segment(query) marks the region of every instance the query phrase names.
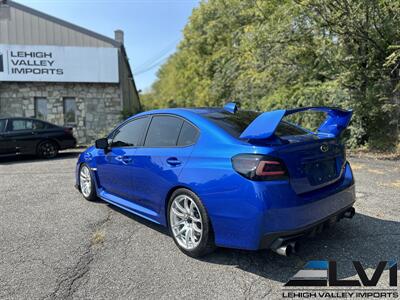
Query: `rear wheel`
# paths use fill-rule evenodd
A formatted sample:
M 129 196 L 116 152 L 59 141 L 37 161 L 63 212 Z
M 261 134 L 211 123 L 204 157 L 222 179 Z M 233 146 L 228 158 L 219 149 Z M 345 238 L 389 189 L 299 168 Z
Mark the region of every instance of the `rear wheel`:
M 37 154 L 39 157 L 48 159 L 56 157 L 58 153 L 58 146 L 55 142 L 51 141 L 44 141 L 40 143 L 37 148 Z
M 200 199 L 192 191 L 185 189 L 177 189 L 172 195 L 170 199 L 168 208 L 169 224 L 169 228 L 172 236 L 176 244 L 182 252 L 192 257 L 201 257 L 211 252 L 215 249 L 210 221 L 207 213 Z
M 94 182 L 89 168 L 87 164 L 83 164 L 80 169 L 79 176 L 79 184 L 81 192 L 84 198 L 90 201 L 93 201 L 98 200 L 97 199 Z

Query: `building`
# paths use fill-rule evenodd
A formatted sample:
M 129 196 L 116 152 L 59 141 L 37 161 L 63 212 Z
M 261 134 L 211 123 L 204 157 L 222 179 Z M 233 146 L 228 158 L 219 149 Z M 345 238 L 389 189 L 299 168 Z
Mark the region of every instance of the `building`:
M 78 143 L 83 144 L 92 143 L 96 138 L 104 136 L 126 115 L 133 114 L 141 110 L 138 94 L 123 43 L 124 38 L 122 30 L 116 30 L 114 39 L 96 33 L 9 0 L 0 0 L 0 116 L 15 116 L 36 117 L 60 125 L 74 126 Z

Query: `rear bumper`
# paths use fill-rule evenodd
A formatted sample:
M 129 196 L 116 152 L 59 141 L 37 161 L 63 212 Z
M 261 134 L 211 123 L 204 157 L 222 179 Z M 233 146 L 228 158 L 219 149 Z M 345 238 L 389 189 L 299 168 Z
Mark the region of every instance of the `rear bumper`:
M 291 189 L 289 182 L 285 181 L 256 182 L 251 185 L 244 183 L 240 185 L 239 180 L 235 189 L 222 199 L 217 197 L 210 198 L 201 196 L 210 212 L 211 221 L 214 231 L 216 246 L 253 250 L 271 247 L 275 240 L 282 237 L 288 237 L 300 234 L 305 236 L 321 224 L 337 221 L 341 214 L 353 205 L 355 201 L 355 188 L 352 171 L 348 163 L 341 179 L 330 186 L 306 194 L 298 195 Z
M 297 231 L 302 229 L 324 221 L 324 220 L 341 213 L 341 211 L 345 210 L 353 205 L 355 201 L 355 187 L 353 183 L 352 185 L 338 192 L 308 203 L 303 203 L 302 205 L 284 208 L 276 208 L 267 210 L 264 215 L 264 222 L 263 227 L 264 235 L 274 235 L 277 233 L 281 233 Z
M 344 218 L 344 213 L 353 208 L 353 204 L 323 219 L 306 226 L 293 230 L 278 232 L 271 233 L 267 234 L 262 237 L 260 242 L 259 249 L 263 249 L 276 248 L 275 245 L 280 246 L 283 242 L 296 241 L 308 237 L 312 237 L 326 229 L 330 227 Z
M 66 139 L 63 139 L 59 141 L 58 141 L 60 146 L 60 150 L 70 149 L 71 148 L 75 148 L 77 144 L 77 142 L 75 138 L 70 138 Z

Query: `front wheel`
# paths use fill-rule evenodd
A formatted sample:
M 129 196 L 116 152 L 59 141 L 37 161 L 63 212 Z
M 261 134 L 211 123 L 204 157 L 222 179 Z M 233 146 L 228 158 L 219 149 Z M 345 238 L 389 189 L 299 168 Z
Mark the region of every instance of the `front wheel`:
M 80 190 L 85 199 L 89 200 L 90 201 L 95 201 L 97 198 L 96 194 L 95 185 L 88 165 L 84 164 L 83 164 L 80 169 L 79 174 L 79 184 Z
M 171 196 L 168 207 L 169 223 L 169 228 L 172 236 L 176 244 L 182 252 L 192 257 L 201 257 L 211 252 L 215 249 L 211 224 L 207 213 L 200 199 L 192 191 L 185 189 L 178 189 Z

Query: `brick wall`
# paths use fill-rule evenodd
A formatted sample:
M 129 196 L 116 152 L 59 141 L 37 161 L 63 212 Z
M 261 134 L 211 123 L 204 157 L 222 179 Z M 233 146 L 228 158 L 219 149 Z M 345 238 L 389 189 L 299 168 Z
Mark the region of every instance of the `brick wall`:
M 121 120 L 122 105 L 119 84 L 113 84 L 60 83 L 6 83 L 2 82 L 0 85 L 0 116 L 12 116 L 35 117 L 35 112 L 34 101 L 35 97 L 47 97 L 47 104 L 48 116 L 47 121 L 59 125 L 64 125 L 64 114 L 63 97 L 75 97 L 77 107 L 76 122 L 73 126 L 75 129 L 75 135 L 81 145 L 91 144 L 96 139 L 104 136 L 112 130 Z

